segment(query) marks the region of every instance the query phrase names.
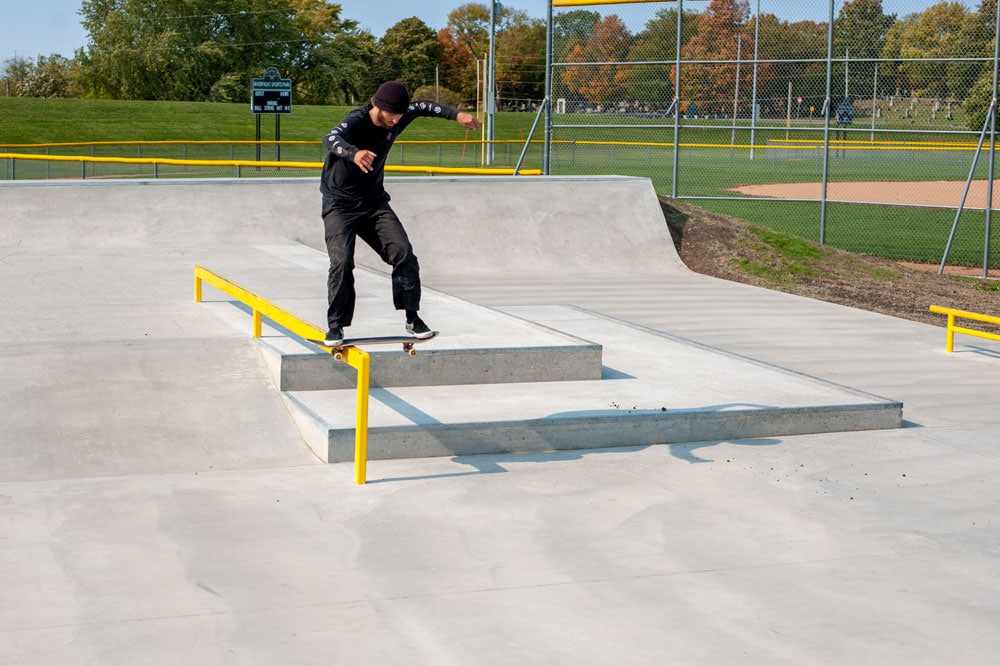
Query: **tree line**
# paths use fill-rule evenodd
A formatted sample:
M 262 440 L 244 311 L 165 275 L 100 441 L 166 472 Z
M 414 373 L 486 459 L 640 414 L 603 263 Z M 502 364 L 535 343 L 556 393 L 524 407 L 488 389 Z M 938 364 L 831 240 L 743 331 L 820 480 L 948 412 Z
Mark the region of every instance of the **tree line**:
M 85 97 L 113 99 L 248 102 L 250 81 L 272 65 L 294 84 L 293 101 L 303 104 L 352 104 L 364 101 L 382 80 L 401 80 L 420 97 L 434 96 L 451 105 L 471 104 L 480 97 L 489 47 L 490 7 L 484 3 L 465 3 L 449 13 L 447 26 L 436 32 L 415 16 L 400 20 L 378 38 L 344 15 L 341 6 L 320 0 L 84 0 L 79 13 L 89 41 L 70 58 L 58 54 L 5 60 L 2 72 L 8 94 L 39 97 Z M 785 88 L 792 82 L 798 97 L 821 98 L 826 87 L 827 24 L 809 21 L 789 22 L 769 13 L 753 16 L 748 0 L 712 0 L 701 12 L 662 8 L 633 34 L 618 15 L 577 9 L 554 14 L 554 96 L 585 107 L 667 110 L 675 99 L 677 22 L 681 20 L 681 101 L 699 104 L 705 112 L 731 104 L 734 87 L 757 85 L 763 111 L 784 106 Z M 998 0 L 982 0 L 974 11 L 959 2 L 944 1 L 902 18 L 884 12 L 881 0 L 849 0 L 842 5 L 833 23 L 837 86 L 847 97 L 868 98 L 883 92 L 967 102 L 972 124 L 991 101 L 992 51 Z M 496 27 L 496 94 L 503 108 L 527 108 L 544 97 L 546 25 L 520 10 L 503 6 Z M 755 52 L 760 62 L 752 68 L 748 62 Z

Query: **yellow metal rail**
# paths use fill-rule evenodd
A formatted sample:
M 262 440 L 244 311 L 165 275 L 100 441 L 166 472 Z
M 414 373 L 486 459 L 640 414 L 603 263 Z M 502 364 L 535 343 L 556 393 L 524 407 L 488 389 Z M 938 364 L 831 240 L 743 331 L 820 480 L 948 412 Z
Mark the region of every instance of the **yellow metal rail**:
M 988 323 L 1000 326 L 1000 317 L 970 312 L 961 310 L 933 305 L 928 309 L 932 312 L 947 315 L 947 321 L 946 352 L 953 352 L 954 346 L 954 337 L 956 333 L 964 334 L 991 340 L 1000 341 L 1000 335 L 955 325 L 956 319 L 966 319 Z
M 110 163 L 149 165 L 155 165 L 254 168 L 291 168 L 313 170 L 320 170 L 323 166 L 322 162 L 235 160 L 182 159 L 170 158 L 142 158 L 62 155 L 17 153 L 0 153 L 0 160 L 51 161 L 55 162 Z M 507 176 L 514 175 L 541 175 L 541 169 L 523 169 L 515 174 L 514 168 L 448 167 L 424 166 L 385 165 L 385 172 L 455 175 Z
M 202 302 L 203 283 L 206 282 L 250 307 L 253 313 L 253 336 L 258 339 L 262 334 L 262 318 L 266 317 L 277 324 L 304 338 L 313 339 L 323 339 L 325 332 L 243 287 L 197 264 L 194 271 L 195 302 Z M 349 346 L 343 348 L 342 353 L 332 354 L 336 359 L 346 363 L 357 371 L 357 396 L 355 450 L 355 484 L 366 484 L 368 412 L 370 381 L 370 355 L 359 348 Z

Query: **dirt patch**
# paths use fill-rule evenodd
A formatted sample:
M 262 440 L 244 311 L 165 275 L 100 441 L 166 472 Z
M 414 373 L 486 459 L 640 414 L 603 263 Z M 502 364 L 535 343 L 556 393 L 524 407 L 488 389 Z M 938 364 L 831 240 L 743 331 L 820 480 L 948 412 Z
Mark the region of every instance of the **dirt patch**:
M 837 201 L 957 207 L 961 202 L 965 181 L 864 181 L 860 182 L 827 182 L 827 199 Z M 822 195 L 822 182 L 801 182 L 797 183 L 781 183 L 739 186 L 728 190 L 746 195 L 788 199 L 820 200 Z M 987 181 L 972 181 L 965 204 L 967 208 L 986 208 Z M 1000 183 L 995 183 L 993 189 L 994 205 L 1000 201 Z
M 681 259 L 692 271 L 734 281 L 786 292 L 938 326 L 946 326 L 946 317 L 928 311 L 931 304 L 986 314 L 1000 316 L 1000 281 L 936 274 L 937 266 L 916 266 L 885 259 L 850 253 L 763 228 L 745 221 L 710 212 L 677 200 L 661 197 L 661 205 Z M 1000 328 L 970 323 L 971 328 L 1000 333 Z

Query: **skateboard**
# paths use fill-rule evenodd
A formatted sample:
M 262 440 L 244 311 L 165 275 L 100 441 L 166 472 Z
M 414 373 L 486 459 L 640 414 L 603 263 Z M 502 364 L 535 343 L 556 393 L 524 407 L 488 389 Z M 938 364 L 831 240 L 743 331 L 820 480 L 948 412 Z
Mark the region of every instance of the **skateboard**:
M 343 352 L 346 347 L 356 347 L 372 345 L 401 344 L 403 350 L 411 357 L 417 357 L 416 344 L 426 342 L 437 336 L 438 331 L 432 331 L 431 336 L 424 338 L 416 338 L 408 335 L 364 337 L 358 338 L 347 338 L 339 345 L 332 346 L 326 345 L 324 340 L 306 338 L 307 341 L 329 351 L 338 360 L 342 359 Z

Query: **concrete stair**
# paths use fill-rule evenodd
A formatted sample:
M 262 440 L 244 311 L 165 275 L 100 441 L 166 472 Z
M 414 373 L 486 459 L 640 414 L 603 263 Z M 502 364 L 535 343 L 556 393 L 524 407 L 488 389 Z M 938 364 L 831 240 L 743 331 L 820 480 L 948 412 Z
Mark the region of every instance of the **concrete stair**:
M 419 346 L 416 359 L 393 347 L 372 347 L 368 432 L 368 460 L 400 458 L 590 449 L 754 438 L 768 444 L 789 435 L 901 427 L 903 404 L 755 361 L 658 331 L 648 330 L 575 308 L 558 306 L 487 308 L 426 288 L 421 314 L 441 335 Z M 259 349 L 309 448 L 324 462 L 353 461 L 356 418 L 356 375 L 353 369 L 289 332 L 265 326 Z M 308 321 L 325 311 L 325 254 L 303 246 L 258 246 L 262 257 L 224 266 L 227 276 Z M 357 267 L 358 312 L 349 337 L 402 333 L 402 319 L 391 307 L 389 279 L 383 272 Z M 249 326 L 246 308 L 225 299 L 205 304 L 245 331 Z
M 368 460 L 588 449 L 718 440 L 783 437 L 798 434 L 893 428 L 901 426 L 902 404 L 687 341 L 571 308 L 518 308 L 504 314 L 534 316 L 545 330 L 561 324 L 572 337 L 588 331 L 602 344 L 597 378 L 524 382 L 484 382 L 472 374 L 469 381 L 434 385 L 372 384 L 369 403 Z M 286 391 L 284 395 L 310 449 L 326 462 L 348 462 L 354 458 L 356 390 L 352 388 Z M 412 376 L 419 376 L 420 357 L 410 360 L 401 351 L 372 356 L 373 377 L 377 365 L 412 366 Z M 463 357 L 462 350 L 451 349 L 437 358 L 441 365 Z M 530 350 L 543 376 L 547 355 L 544 348 Z M 499 351 L 497 359 L 519 354 L 515 349 Z M 489 349 L 476 352 L 489 358 Z M 554 360 L 562 351 L 552 350 Z

